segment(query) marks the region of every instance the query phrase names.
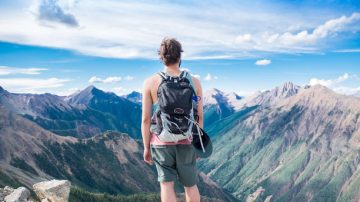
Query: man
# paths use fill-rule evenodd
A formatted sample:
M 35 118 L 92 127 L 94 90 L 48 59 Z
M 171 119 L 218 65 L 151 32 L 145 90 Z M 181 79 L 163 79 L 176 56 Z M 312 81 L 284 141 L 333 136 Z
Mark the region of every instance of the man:
M 160 182 L 161 198 L 163 202 L 172 202 L 176 201 L 176 195 L 174 189 L 174 181 L 178 179 L 184 186 L 186 201 L 196 202 L 200 201 L 200 196 L 197 184 L 198 180 L 196 168 L 196 155 L 193 147 L 191 143 L 193 137 L 174 141 L 162 141 L 158 133 L 152 132 L 157 130 L 150 130 L 150 126 L 155 128 L 160 125 L 152 125 L 154 118 L 154 109 L 158 108 L 159 103 L 158 96 L 159 85 L 162 84 L 164 77 L 159 74 L 155 74 L 145 80 L 143 89 L 142 112 L 142 124 L 141 128 L 144 146 L 144 161 L 149 164 L 155 163 L 158 175 L 158 181 Z M 176 39 L 170 38 L 165 38 L 160 45 L 159 54 L 160 58 L 164 65 L 164 75 L 174 78 L 179 78 L 183 75 L 180 69 L 182 46 Z M 195 111 L 197 111 L 197 124 L 201 129 L 203 126 L 203 117 L 202 90 L 199 80 L 189 74 L 186 74 L 195 94 L 196 99 Z M 176 97 L 177 101 L 183 99 L 182 97 Z

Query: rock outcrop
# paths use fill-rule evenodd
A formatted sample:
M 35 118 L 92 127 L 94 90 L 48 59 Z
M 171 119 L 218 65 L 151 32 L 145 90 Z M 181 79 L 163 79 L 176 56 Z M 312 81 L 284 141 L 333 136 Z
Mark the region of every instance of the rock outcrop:
M 4 202 L 2 201 L 9 202 L 26 202 L 30 201 L 29 199 L 30 195 L 30 191 L 26 188 L 24 187 L 20 187 L 16 189 L 14 189 L 8 186 L 7 186 L 3 188 L 0 188 L 0 202 Z
M 67 180 L 52 180 L 50 181 L 45 181 L 37 183 L 33 185 L 34 191 L 39 199 L 43 202 L 68 202 L 69 198 L 71 183 Z M 35 202 L 30 196 L 30 191 L 24 187 L 20 187 L 16 189 L 8 186 L 3 187 L 5 188 L 0 188 L 0 202 Z
M 70 181 L 66 180 L 53 180 L 49 181 L 46 181 L 37 183 L 33 185 L 34 190 L 38 197 L 42 202 L 67 202 L 69 198 L 71 184 Z

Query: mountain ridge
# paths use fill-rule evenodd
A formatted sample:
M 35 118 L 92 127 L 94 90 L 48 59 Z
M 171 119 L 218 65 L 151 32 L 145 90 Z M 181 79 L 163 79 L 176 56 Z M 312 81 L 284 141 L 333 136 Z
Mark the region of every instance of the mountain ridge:
M 110 131 L 90 137 L 81 139 L 68 136 L 60 136 L 49 131 L 40 126 L 35 122 L 21 115 L 14 111 L 7 109 L 0 101 L 0 183 L 9 182 L 10 179 L 17 184 L 22 184 L 29 188 L 34 183 L 55 178 L 60 179 L 70 179 L 74 184 L 90 191 L 99 192 L 106 192 L 112 194 L 130 194 L 140 192 L 158 192 L 159 187 L 157 183 L 155 168 L 146 164 L 143 160 L 142 153 L 142 143 L 125 134 L 114 131 Z M 200 174 L 199 190 L 205 195 L 227 201 L 232 201 L 231 196 L 225 192 L 210 179 Z
M 141 107 L 137 104 L 118 96 L 113 93 L 108 93 L 100 90 L 93 86 L 89 86 L 81 91 L 69 97 L 60 96 L 47 93 L 43 94 L 23 94 L 11 93 L 4 90 L 0 99 L 0 104 L 17 113 L 38 124 L 44 128 L 60 135 L 67 136 L 67 135 L 84 138 L 93 136 L 108 130 L 117 130 L 121 132 L 125 132 L 136 138 L 140 138 L 140 122 Z
M 213 123 L 209 130 L 209 134 L 217 133 L 214 143 L 214 148 L 217 152 L 207 159 L 200 163 L 200 167 L 214 180 L 241 200 L 246 200 L 248 196 L 260 188 L 264 190 L 258 200 L 264 200 L 268 197 L 276 201 L 322 201 L 326 200 L 333 201 L 337 198 L 344 200 L 360 200 L 355 191 L 360 183 L 360 169 L 359 164 L 360 152 L 360 102 L 358 98 L 339 94 L 323 86 L 317 85 L 298 88 L 287 88 L 291 94 L 268 93 L 272 92 L 280 92 L 285 88 L 278 87 L 249 99 L 242 109 L 224 120 Z

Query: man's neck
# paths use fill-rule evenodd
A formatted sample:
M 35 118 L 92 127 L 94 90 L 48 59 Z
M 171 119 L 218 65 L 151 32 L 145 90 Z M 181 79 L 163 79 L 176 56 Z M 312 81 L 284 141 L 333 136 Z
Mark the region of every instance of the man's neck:
M 165 66 L 164 67 L 164 71 L 171 76 L 179 76 L 181 72 L 181 71 L 178 65 L 176 64 L 177 65 Z

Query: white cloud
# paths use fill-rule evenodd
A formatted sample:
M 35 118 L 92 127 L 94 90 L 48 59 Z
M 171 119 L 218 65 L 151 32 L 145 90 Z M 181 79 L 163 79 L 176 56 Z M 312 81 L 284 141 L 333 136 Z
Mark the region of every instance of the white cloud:
M 41 73 L 41 71 L 44 71 L 48 69 L 44 68 L 21 68 L 5 66 L 0 66 L 0 76 L 6 75 L 19 74 L 36 75 Z
M 341 50 L 336 50 L 333 52 L 344 53 L 359 53 L 360 51 L 360 49 L 343 49 Z
M 134 79 L 134 77 L 132 76 L 128 76 L 130 75 L 126 76 L 125 75 L 124 80 L 129 81 L 135 80 Z
M 314 78 L 310 79 L 309 84 L 310 85 L 315 85 L 319 84 L 327 87 L 330 88 L 336 92 L 341 93 L 339 94 L 351 95 L 356 94 L 360 92 L 360 86 L 349 86 L 345 85 L 346 82 L 349 83 L 348 81 L 350 81 L 359 80 L 360 78 L 355 74 L 344 73 L 344 74 L 339 76 L 339 77 L 332 79 L 324 79 Z
M 116 87 L 111 90 L 116 94 L 120 96 L 128 94 L 133 90 L 127 88 L 121 87 Z
M 243 34 L 245 35 L 240 35 L 236 37 L 235 42 L 235 43 L 240 44 L 252 42 L 252 38 L 251 34 Z
M 48 92 L 49 89 L 58 88 L 58 87 L 62 87 L 65 83 L 70 81 L 69 79 L 65 79 L 53 78 L 43 79 L 21 78 L 1 78 L 0 81 L 0 86 L 4 86 L 3 87 L 11 92 L 22 93 L 37 93 Z
M 348 73 L 344 73 L 344 74 L 335 79 L 327 79 L 329 80 L 314 78 L 310 79 L 309 84 L 310 85 L 315 85 L 319 84 L 327 87 L 331 87 L 335 85 L 336 84 L 340 83 L 349 79 L 349 75 Z
M 333 88 L 333 90 L 339 93 L 347 95 L 360 95 L 360 86 L 356 87 L 348 87 L 344 86 L 341 86 Z
M 107 84 L 112 83 L 117 83 L 121 81 L 123 79 L 120 77 L 113 77 L 115 76 L 108 77 L 104 79 L 100 78 L 96 76 L 94 76 L 90 78 L 88 82 L 91 83 L 103 83 Z M 127 77 L 127 79 L 132 79 L 132 77 L 130 78 L 131 77 Z
M 193 77 L 200 79 L 202 77 L 200 75 L 196 74 L 192 74 Z
M 95 76 L 94 76 L 90 78 L 88 82 L 91 83 L 101 83 L 102 81 L 102 79 Z
M 60 0 L 53 10 L 44 9 L 49 12 L 43 19 L 49 24 L 39 23 L 39 9 L 42 1 L 36 1 L 28 11 L 0 8 L 0 40 L 9 42 L 75 50 L 83 54 L 105 57 L 124 58 L 157 58 L 157 49 L 163 36 L 172 36 L 177 38 L 183 43 L 185 59 L 231 58 L 254 57 L 258 51 L 274 52 L 281 53 L 285 52 L 298 53 L 319 51 L 318 39 L 324 39 L 344 31 L 358 31 L 359 26 L 350 26 L 359 20 L 359 12 L 347 17 L 334 18 L 324 15 L 307 15 L 300 11 L 285 10 L 280 7 L 274 13 L 274 5 L 270 6 L 264 3 L 261 9 L 251 5 L 244 5 L 234 2 L 226 4 L 212 2 L 207 4 L 192 1 L 191 5 L 185 4 L 172 4 L 161 1 L 155 4 L 145 2 L 104 0 L 99 3 L 92 1 Z M 301 32 L 289 32 L 290 27 L 303 28 Z M 172 29 L 163 29 L 163 27 L 172 27 Z M 72 25 L 74 26 L 63 26 L 63 24 Z M 26 5 L 30 1 L 23 1 Z M 46 0 L 51 3 L 55 0 Z M 270 27 L 273 32 L 268 32 Z
M 275 32 L 271 33 L 265 30 L 261 33 L 250 34 L 240 35 L 236 37 L 235 41 L 242 45 L 241 46 L 246 48 L 250 50 L 255 50 L 271 52 L 295 52 L 305 53 L 318 52 L 321 48 L 320 44 L 320 39 L 326 39 L 338 35 L 342 32 L 350 31 L 354 32 L 358 32 L 360 29 L 359 25 L 355 26 L 353 24 L 359 24 L 360 20 L 360 13 L 354 13 L 350 16 L 343 16 L 338 18 L 327 20 L 326 22 L 314 27 L 307 29 L 295 32 L 295 33 L 287 31 L 283 32 Z M 296 26 L 298 29 L 300 28 Z
M 332 34 L 335 34 L 339 32 L 344 31 L 349 28 L 347 26 L 360 21 L 360 13 L 353 13 L 352 15 L 348 17 L 344 16 L 334 19 L 329 20 L 315 28 L 312 32 L 307 31 L 309 30 L 304 30 L 294 34 L 287 32 L 281 35 L 276 37 L 274 35 L 272 36 L 276 39 L 272 40 L 275 42 L 279 42 L 285 45 L 289 45 L 302 44 L 304 43 L 309 44 L 313 44 L 319 40 L 320 39 L 327 37 Z M 357 31 L 359 30 L 354 30 Z
M 209 81 L 213 79 L 212 78 L 211 74 L 208 73 L 204 79 L 205 81 Z
M 60 90 L 56 91 L 56 95 L 63 96 L 67 96 L 73 94 L 77 92 L 79 92 L 83 89 L 77 88 L 67 88 L 69 89 Z
M 209 73 L 205 76 L 204 80 L 207 81 L 217 80 L 218 78 L 218 76 L 214 76 Z
M 271 60 L 265 59 L 261 59 L 263 60 L 258 60 L 254 63 L 257 65 L 264 66 L 271 64 Z

